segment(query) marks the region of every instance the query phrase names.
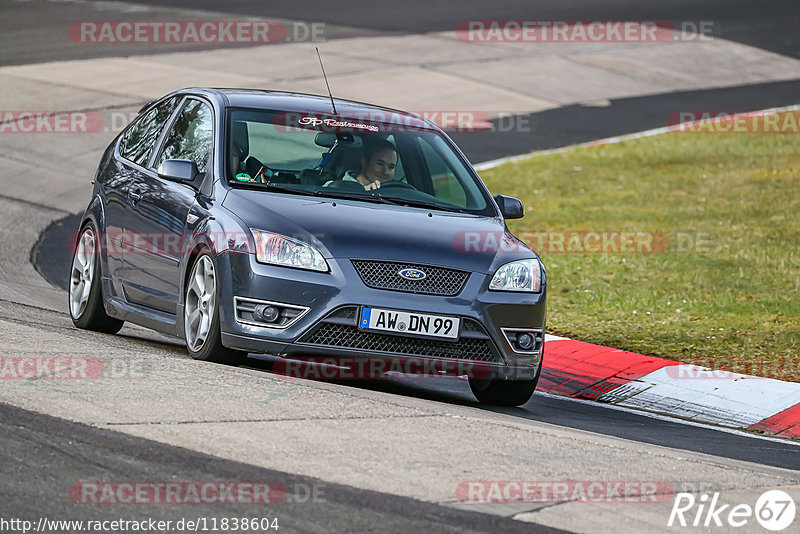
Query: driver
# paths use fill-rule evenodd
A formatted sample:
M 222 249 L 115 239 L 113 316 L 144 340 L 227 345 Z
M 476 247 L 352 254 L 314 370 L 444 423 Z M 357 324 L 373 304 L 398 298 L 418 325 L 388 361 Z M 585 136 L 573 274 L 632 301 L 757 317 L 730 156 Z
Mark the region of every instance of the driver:
M 385 140 L 381 140 L 370 147 L 364 154 L 361 159 L 361 171 L 359 172 L 353 170 L 347 171 L 342 179 L 344 181 L 356 181 L 363 185 L 366 190 L 371 190 L 378 189 L 382 183 L 393 179 L 398 160 L 397 149 L 393 143 Z M 327 186 L 333 182 L 332 180 L 324 185 Z

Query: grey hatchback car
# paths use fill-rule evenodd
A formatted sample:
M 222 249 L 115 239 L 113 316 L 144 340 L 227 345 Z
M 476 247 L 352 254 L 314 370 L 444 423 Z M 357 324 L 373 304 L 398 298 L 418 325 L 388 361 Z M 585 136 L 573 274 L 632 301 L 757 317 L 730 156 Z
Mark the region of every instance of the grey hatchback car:
M 508 230 L 504 220 L 523 216 L 522 202 L 512 197 L 491 195 L 469 162 L 443 131 L 418 115 L 356 102 L 288 92 L 197 88 L 177 91 L 147 105 L 105 151 L 96 174 L 92 196 L 82 219 L 70 271 L 69 310 L 75 326 L 114 334 L 128 321 L 183 338 L 192 358 L 237 364 L 249 353 L 271 353 L 293 362 L 323 357 L 355 362 L 368 361 L 416 362 L 441 374 L 467 375 L 474 395 L 485 404 L 523 405 L 533 394 L 541 371 L 546 309 L 546 273 L 538 256 Z

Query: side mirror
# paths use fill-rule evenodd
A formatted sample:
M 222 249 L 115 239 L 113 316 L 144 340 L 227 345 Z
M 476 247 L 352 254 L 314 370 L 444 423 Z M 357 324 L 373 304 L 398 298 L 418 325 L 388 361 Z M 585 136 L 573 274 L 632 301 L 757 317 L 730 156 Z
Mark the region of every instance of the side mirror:
M 181 183 L 185 183 L 188 185 L 193 185 L 192 183 L 199 173 L 197 165 L 194 161 L 185 159 L 168 159 L 161 163 L 157 169 L 157 173 L 160 178 Z
M 504 219 L 516 219 L 524 217 L 524 210 L 522 202 L 517 198 L 504 195 L 495 195 L 494 199 L 498 206 Z

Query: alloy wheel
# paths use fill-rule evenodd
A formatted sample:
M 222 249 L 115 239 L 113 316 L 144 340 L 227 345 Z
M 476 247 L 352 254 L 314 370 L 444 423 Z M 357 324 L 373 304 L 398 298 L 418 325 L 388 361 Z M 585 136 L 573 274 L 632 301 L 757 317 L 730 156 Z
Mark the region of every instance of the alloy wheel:
M 197 261 L 192 270 L 186 294 L 185 311 L 185 334 L 188 348 L 193 352 L 198 352 L 203 346 L 210 332 L 215 309 L 216 281 L 214 266 L 209 256 L 203 255 Z
M 74 256 L 70 277 L 70 312 L 75 319 L 80 318 L 86 309 L 93 283 L 96 257 L 95 252 L 95 233 L 88 227 L 80 236 Z

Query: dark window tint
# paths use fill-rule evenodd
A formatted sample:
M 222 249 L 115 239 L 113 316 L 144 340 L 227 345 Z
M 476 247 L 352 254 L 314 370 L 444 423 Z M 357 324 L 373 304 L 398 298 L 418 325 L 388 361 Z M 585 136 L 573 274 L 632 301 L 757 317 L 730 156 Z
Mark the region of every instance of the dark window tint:
M 213 123 L 211 110 L 208 105 L 196 100 L 187 100 L 175 121 L 170 131 L 156 166 L 168 159 L 189 159 L 195 161 L 199 171 L 205 171 L 212 149 L 213 129 Z
M 174 97 L 163 102 L 139 117 L 133 126 L 128 130 L 123 138 L 120 150 L 122 156 L 140 165 L 145 166 L 155 143 L 165 123 L 177 105 L 180 97 Z

